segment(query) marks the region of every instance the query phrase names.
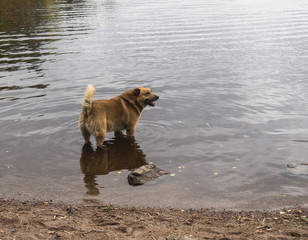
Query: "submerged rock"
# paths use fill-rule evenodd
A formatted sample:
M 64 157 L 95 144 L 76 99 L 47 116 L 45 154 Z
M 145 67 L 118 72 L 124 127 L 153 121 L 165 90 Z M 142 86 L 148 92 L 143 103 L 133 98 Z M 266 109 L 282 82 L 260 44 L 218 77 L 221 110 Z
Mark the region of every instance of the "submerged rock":
M 128 182 L 129 184 L 134 186 L 141 185 L 145 183 L 153 180 L 159 177 L 159 176 L 168 174 L 171 173 L 158 168 L 154 165 L 144 165 L 140 167 L 131 172 L 128 176 Z
M 290 172 L 297 175 L 308 175 L 308 163 L 301 163 L 299 164 L 287 164 L 288 170 Z

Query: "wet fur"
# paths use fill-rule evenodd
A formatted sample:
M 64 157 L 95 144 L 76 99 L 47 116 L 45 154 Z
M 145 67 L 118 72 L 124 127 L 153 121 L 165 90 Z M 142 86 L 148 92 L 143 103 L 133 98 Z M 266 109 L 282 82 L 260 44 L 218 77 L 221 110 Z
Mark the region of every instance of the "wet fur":
M 116 97 L 106 100 L 92 100 L 95 93 L 95 89 L 92 85 L 88 85 L 82 102 L 82 111 L 81 111 L 78 124 L 81 132 L 86 142 L 89 142 L 91 134 L 96 138 L 97 146 L 102 147 L 107 132 L 113 131 L 118 132 L 126 129 L 127 136 L 134 136 L 135 130 L 143 109 L 148 105 L 155 106 L 154 102 L 160 97 L 152 93 L 151 89 L 143 87 L 129 90 Z

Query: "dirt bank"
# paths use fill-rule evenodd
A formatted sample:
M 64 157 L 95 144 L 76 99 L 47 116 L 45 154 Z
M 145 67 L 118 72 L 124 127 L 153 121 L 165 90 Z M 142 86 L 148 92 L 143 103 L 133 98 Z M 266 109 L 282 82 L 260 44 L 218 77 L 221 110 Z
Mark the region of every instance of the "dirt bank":
M 20 201 L 1 199 L 0 204 L 0 239 L 99 239 L 182 239 L 218 239 L 222 240 L 235 239 L 308 239 L 308 208 L 297 208 L 266 212 L 258 211 L 249 211 L 237 212 L 233 211 L 195 210 L 173 210 L 125 208 L 110 206 L 94 201 L 87 201 L 82 204 L 58 204 L 49 202 L 31 201 Z

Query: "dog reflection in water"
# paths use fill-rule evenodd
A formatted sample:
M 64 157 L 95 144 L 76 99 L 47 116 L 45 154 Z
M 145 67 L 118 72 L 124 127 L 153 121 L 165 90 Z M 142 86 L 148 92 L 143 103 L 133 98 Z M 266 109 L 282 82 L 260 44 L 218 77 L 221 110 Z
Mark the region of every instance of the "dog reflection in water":
M 84 180 L 85 185 L 88 190 L 87 194 L 94 196 L 99 195 L 99 190 L 95 179 L 97 175 L 105 175 L 112 171 L 116 171 L 124 169 L 134 169 L 146 164 L 146 156 L 142 151 L 136 141 L 134 137 L 127 137 L 120 133 L 117 133 L 114 138 L 104 142 L 105 148 L 98 148 L 94 151 L 90 142 L 87 143 L 83 146 L 81 155 L 80 164 L 82 173 L 85 175 Z

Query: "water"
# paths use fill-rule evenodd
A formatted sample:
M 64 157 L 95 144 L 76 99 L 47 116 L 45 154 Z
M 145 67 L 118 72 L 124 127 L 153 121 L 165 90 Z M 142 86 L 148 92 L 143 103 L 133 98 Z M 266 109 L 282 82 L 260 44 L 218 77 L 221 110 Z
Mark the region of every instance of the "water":
M 286 167 L 288 163 L 307 163 L 308 149 L 308 107 L 307 103 L 308 83 L 308 1 L 288 0 L 181 1 L 177 0 L 163 1 L 93 0 L 81 1 L 42 1 L 0 0 L 0 180 L 0 197 L 51 199 L 58 201 L 79 201 L 90 198 L 121 205 L 193 208 L 210 207 L 243 209 L 252 208 L 271 208 L 308 203 L 307 175 L 291 174 Z M 137 127 L 135 141 L 130 141 L 124 137 L 115 139 L 111 133 L 107 136 L 108 151 L 96 151 L 94 147 L 84 146 L 77 124 L 84 88 L 90 83 L 96 87 L 96 99 L 113 97 L 129 89 L 140 86 L 148 86 L 161 97 L 154 108 L 146 108 Z M 130 169 L 151 162 L 175 176 L 164 176 L 153 182 L 137 187 L 128 186 L 127 179 Z

